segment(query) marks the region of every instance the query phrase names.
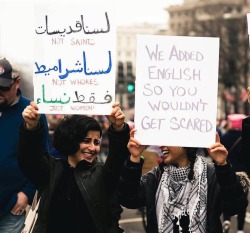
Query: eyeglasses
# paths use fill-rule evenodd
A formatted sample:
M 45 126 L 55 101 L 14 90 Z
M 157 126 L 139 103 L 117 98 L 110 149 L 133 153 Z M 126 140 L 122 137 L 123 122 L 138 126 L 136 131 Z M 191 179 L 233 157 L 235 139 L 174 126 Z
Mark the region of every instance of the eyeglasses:
M 6 87 L 0 86 L 0 91 L 6 92 L 10 90 L 16 81 L 18 77 L 17 77 L 12 80 L 14 80 L 10 85 Z

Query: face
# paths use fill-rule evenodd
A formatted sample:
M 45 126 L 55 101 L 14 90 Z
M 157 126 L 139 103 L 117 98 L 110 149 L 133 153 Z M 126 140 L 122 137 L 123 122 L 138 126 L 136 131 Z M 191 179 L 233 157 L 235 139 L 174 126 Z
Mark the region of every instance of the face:
M 11 104 L 15 101 L 18 88 L 19 88 L 19 84 L 20 80 L 18 77 L 12 84 L 9 88 L 8 90 L 4 88 L 4 89 L 0 87 L 0 108 L 3 108 Z
M 168 146 L 160 146 L 161 150 L 163 154 L 163 157 L 164 163 L 169 164 L 176 165 L 180 167 L 188 166 L 190 164 L 186 151 L 186 149 L 182 147 Z
M 68 156 L 68 160 L 69 164 L 75 167 L 77 163 L 83 160 L 85 160 L 91 163 L 95 160 L 97 156 L 100 151 L 100 146 L 101 142 L 100 137 L 100 132 L 98 131 L 88 131 L 87 135 L 80 144 L 80 148 L 79 149 L 74 155 Z

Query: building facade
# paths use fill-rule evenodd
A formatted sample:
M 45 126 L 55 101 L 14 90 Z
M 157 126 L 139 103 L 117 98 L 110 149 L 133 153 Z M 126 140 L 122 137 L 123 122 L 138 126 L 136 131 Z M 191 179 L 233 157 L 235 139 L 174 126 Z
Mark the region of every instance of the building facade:
M 184 0 L 184 4 L 167 7 L 166 10 L 169 14 L 169 35 L 185 36 L 220 37 L 220 61 L 218 78 L 219 76 L 218 105 L 218 118 L 226 118 L 227 115 L 231 113 L 242 113 L 249 114 L 249 105 L 246 100 L 245 95 L 246 88 L 250 85 L 249 74 L 249 41 L 247 29 L 247 18 L 246 14 L 250 11 L 250 0 Z
M 116 57 L 117 61 L 117 66 L 116 93 L 116 98 L 120 103 L 124 109 L 132 109 L 134 106 L 134 98 L 135 100 L 133 85 L 135 85 L 136 67 L 136 35 L 148 35 L 163 34 L 164 29 L 162 29 L 160 25 L 156 24 L 143 23 L 141 24 L 137 24 L 129 26 L 121 26 L 117 28 L 117 53 Z

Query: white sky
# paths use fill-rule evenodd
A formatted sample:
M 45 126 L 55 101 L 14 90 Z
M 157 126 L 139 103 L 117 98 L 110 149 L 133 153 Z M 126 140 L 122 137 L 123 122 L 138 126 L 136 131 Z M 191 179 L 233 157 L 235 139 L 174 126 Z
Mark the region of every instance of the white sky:
M 17 62 L 21 61 L 28 62 L 32 59 L 31 48 L 33 46 L 32 41 L 32 36 L 27 33 L 27 29 L 31 27 L 33 19 L 33 9 L 32 2 L 39 1 L 37 0 L 30 1 L 0 0 L 0 56 L 4 55 L 13 59 L 17 60 Z M 113 7 L 116 11 L 116 21 L 117 25 L 126 25 L 143 22 L 166 24 L 168 17 L 167 12 L 163 9 L 170 5 L 176 5 L 183 2 L 183 0 L 111 0 L 78 0 L 81 3 L 91 4 L 100 6 L 105 5 Z M 72 4 L 78 1 L 76 0 L 64 0 L 63 2 Z M 51 1 L 48 3 L 57 2 L 60 4 L 63 0 L 57 0 Z

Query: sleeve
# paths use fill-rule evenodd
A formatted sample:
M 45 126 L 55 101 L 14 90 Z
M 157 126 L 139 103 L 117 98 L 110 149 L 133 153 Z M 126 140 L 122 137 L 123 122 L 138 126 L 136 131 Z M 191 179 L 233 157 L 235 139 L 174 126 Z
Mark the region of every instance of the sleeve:
M 114 189 L 116 189 L 123 166 L 126 159 L 129 155 L 129 151 L 127 147 L 130 135 L 130 130 L 128 124 L 125 123 L 124 127 L 122 131 L 116 131 L 112 128 L 112 124 L 110 127 L 108 131 L 109 141 L 109 152 L 107 158 L 103 167 L 103 171 L 104 179 L 106 183 L 107 190 L 109 193 L 113 193 Z
M 20 167 L 23 172 L 31 182 L 38 189 L 44 187 L 47 183 L 49 179 L 50 169 L 48 154 L 45 154 L 42 148 L 42 142 L 44 129 L 41 123 L 38 128 L 34 130 L 29 130 L 21 123 L 19 130 L 18 158 L 18 163 Z
M 44 152 L 49 152 L 51 147 L 51 144 L 49 134 L 48 123 L 45 115 L 43 114 L 42 113 L 40 120 L 40 122 L 43 126 L 43 136 L 44 134 L 42 141 L 42 148 Z
M 35 186 L 29 181 L 28 180 L 21 191 L 28 197 L 28 201 L 29 205 L 31 205 L 35 194 L 36 190 Z
M 215 163 L 215 170 L 218 182 L 220 187 L 222 199 L 222 204 L 223 212 L 228 215 L 231 216 L 238 214 L 240 210 L 241 210 L 247 207 L 248 203 L 247 197 L 247 193 L 241 182 L 240 177 L 236 175 L 236 174 L 233 170 L 230 164 L 229 163 L 223 166 L 217 166 Z
M 125 163 L 124 168 L 122 174 L 120 178 L 120 182 L 118 188 L 118 196 L 122 206 L 123 206 L 130 209 L 136 209 L 145 206 L 146 201 L 145 198 L 143 186 L 143 182 L 141 179 L 142 173 L 143 159 L 141 159 L 139 163 L 135 163 L 127 159 Z M 146 174 L 143 179 L 146 181 L 147 180 L 146 176 L 148 175 Z
M 241 138 L 242 136 L 241 145 L 241 160 L 245 165 L 248 176 L 250 176 L 250 117 L 248 117 L 244 119 L 242 123 L 242 129 Z

